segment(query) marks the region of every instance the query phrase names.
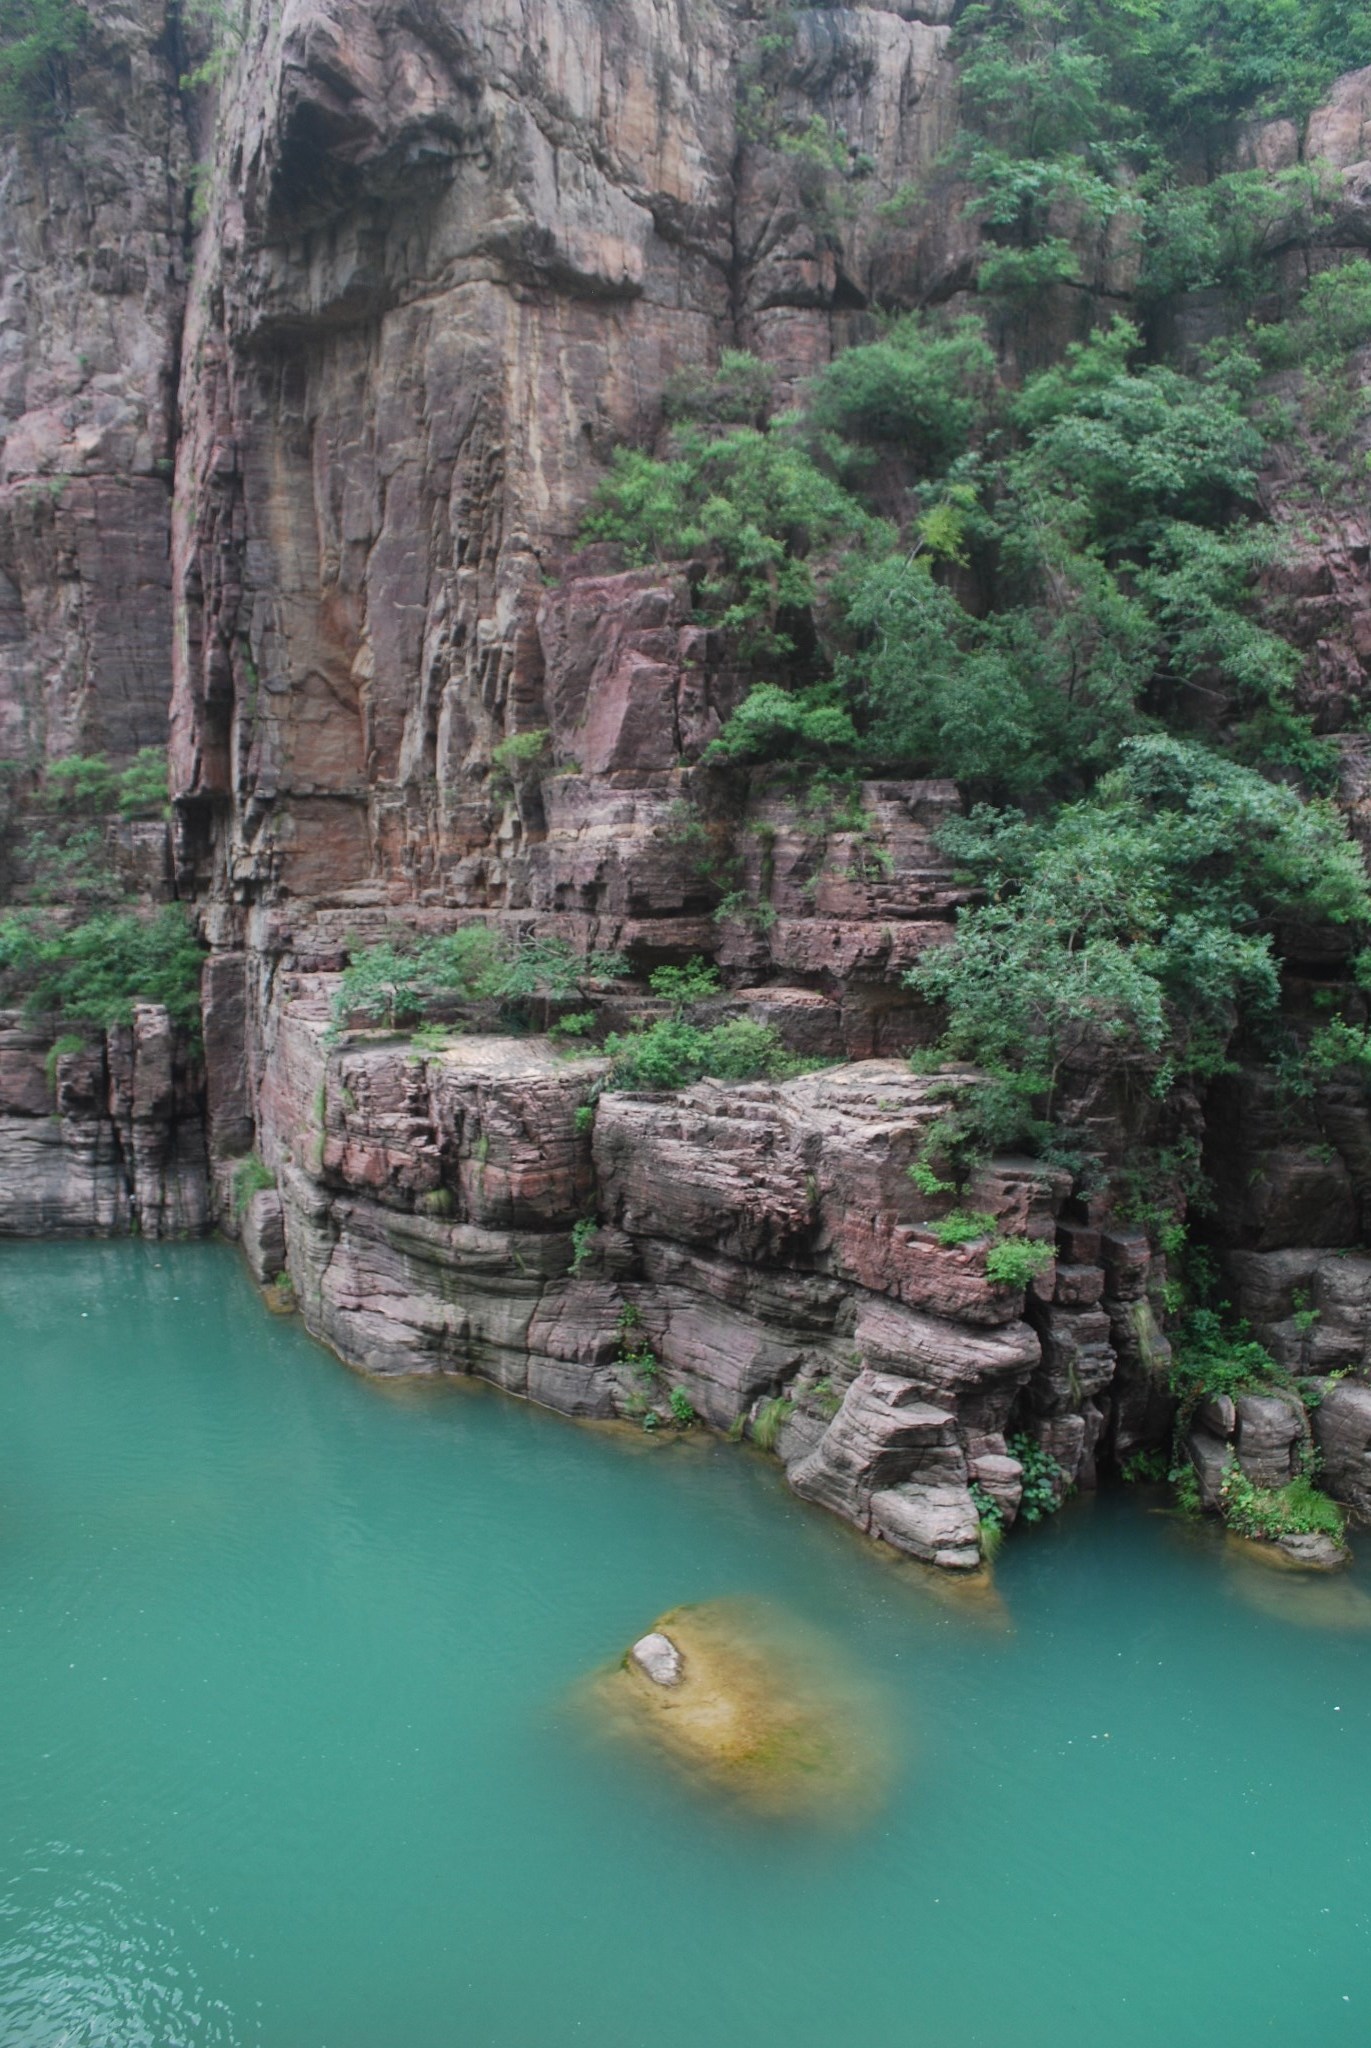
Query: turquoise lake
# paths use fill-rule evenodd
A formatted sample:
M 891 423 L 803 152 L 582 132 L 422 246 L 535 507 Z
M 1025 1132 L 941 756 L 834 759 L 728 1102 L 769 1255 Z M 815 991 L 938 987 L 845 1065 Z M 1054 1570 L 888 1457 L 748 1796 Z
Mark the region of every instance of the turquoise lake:
M 937 2047 L 1371 2042 L 1371 1579 L 1301 1582 L 1244 1562 L 1136 1498 L 1106 1494 L 1010 1541 L 996 1574 L 998 1601 L 965 1603 L 788 1496 L 774 1464 L 716 1441 L 639 1445 L 465 1386 L 376 1387 L 346 1372 L 295 1323 L 270 1319 L 226 1246 L 49 1246 L 0 1248 L 0 2041 L 4 2048 L 175 2048 L 194 2043 L 294 2048 L 836 2048 L 864 2041 Z M 899 1777 L 881 1814 L 851 1832 L 742 1819 L 643 1761 L 588 1740 L 571 1689 L 674 1603 L 741 1594 L 763 1598 L 826 1633 L 894 1715 Z

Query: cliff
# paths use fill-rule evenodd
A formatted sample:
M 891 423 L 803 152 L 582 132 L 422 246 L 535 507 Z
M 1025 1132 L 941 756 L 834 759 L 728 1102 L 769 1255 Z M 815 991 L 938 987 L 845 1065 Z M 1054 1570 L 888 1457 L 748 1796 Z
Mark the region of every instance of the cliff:
M 310 1328 L 369 1371 L 472 1372 L 568 1413 L 665 1417 L 672 1391 L 711 1424 L 772 1437 L 797 1490 L 924 1560 L 975 1565 L 987 1501 L 1009 1523 L 1038 1453 L 1055 1495 L 1168 1439 L 1167 1261 L 1156 1231 L 1042 1159 L 991 1153 L 961 1196 L 984 1228 L 960 1244 L 938 1236 L 947 1206 L 910 1179 L 948 1078 L 913 1074 L 904 1055 L 938 1037 L 938 1018 L 904 983 L 978 894 L 937 838 L 963 797 L 949 776 L 868 776 L 845 807 L 764 775 L 726 781 L 705 754 L 759 678 L 758 662 L 698 603 L 702 568 L 581 544 L 584 511 L 616 448 L 668 449 L 664 393 L 733 348 L 765 364 L 775 407 L 900 308 L 980 314 L 1013 386 L 1137 300 L 1139 255 L 1123 224 L 1066 220 L 1076 265 L 1024 307 L 977 291 L 983 229 L 950 154 L 962 117 L 951 8 L 685 9 L 566 0 L 460 9 L 434 0 L 291 0 L 251 10 L 212 64 L 218 91 L 181 82 L 202 50 L 172 3 L 93 9 L 63 128 L 9 141 L 0 229 L 0 734 L 32 807 L 47 762 L 168 745 L 173 812 L 166 872 L 136 875 L 132 894 L 192 904 L 205 944 L 202 1051 L 153 1009 L 44 1063 L 57 1034 L 14 1012 L 0 1057 L 4 1230 L 240 1230 L 260 1281 L 286 1274 Z M 1235 1302 L 1276 1355 L 1307 1367 L 1291 1318 L 1317 1314 L 1317 1373 L 1349 1375 L 1315 1412 L 1331 1488 L 1361 1512 L 1371 1505 L 1367 1220 L 1371 1127 L 1360 1091 L 1334 1076 L 1297 1111 L 1266 1105 L 1257 1071 L 1182 1102 L 1147 1141 L 1204 1145 Z M 650 971 L 708 955 L 724 979 L 693 1015 L 768 1025 L 818 1073 L 599 1095 L 608 1063 L 479 1014 L 441 1046 L 338 1022 L 331 1009 L 347 959 L 396 932 L 436 936 L 473 921 L 627 957 L 631 977 L 596 1003 L 610 1029 L 661 1014 Z M 1371 641 L 1365 508 L 1314 506 L 1273 458 L 1260 484 L 1268 516 L 1291 537 L 1264 597 L 1304 660 L 1300 702 L 1337 735 L 1363 704 Z M 1371 72 L 1347 76 L 1307 122 L 1249 122 L 1234 159 L 1275 171 L 1318 159 L 1337 187 L 1314 235 L 1298 211 L 1265 236 L 1277 290 L 1293 296 L 1318 262 L 1371 246 Z M 1210 1500 L 1232 1455 L 1256 1485 L 1293 1478 L 1310 1426 L 1302 1406 L 1245 1397 L 1194 1419 L 1192 1458 Z M 1072 1078 L 1075 1122 L 1113 1173 L 1143 1132 L 1125 1075 L 1087 1062 Z M 1146 312 L 1178 357 L 1222 330 L 1216 294 L 1196 289 Z M 988 1279 L 987 1246 L 1002 1237 L 1052 1250 L 1026 1285 Z M 1341 740 L 1343 801 L 1362 821 L 1365 745 Z M 1287 949 L 1293 976 L 1318 970 L 1319 933 Z

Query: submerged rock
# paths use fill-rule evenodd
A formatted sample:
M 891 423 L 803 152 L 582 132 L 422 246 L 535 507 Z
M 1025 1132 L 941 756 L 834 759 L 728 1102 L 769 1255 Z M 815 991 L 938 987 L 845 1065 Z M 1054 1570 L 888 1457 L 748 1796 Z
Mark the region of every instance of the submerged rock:
M 684 1668 L 684 1663 L 679 1650 L 668 1636 L 661 1632 L 653 1631 L 639 1639 L 631 1648 L 630 1657 L 655 1685 L 671 1687 L 681 1684 Z
M 613 1735 L 650 1748 L 696 1783 L 731 1797 L 747 1809 L 767 1815 L 861 1819 L 875 1809 L 890 1775 L 891 1749 L 876 1696 L 843 1671 L 833 1645 L 800 1625 L 752 1602 L 720 1602 L 674 1609 L 634 1644 L 618 1665 L 591 1681 L 591 1700 Z

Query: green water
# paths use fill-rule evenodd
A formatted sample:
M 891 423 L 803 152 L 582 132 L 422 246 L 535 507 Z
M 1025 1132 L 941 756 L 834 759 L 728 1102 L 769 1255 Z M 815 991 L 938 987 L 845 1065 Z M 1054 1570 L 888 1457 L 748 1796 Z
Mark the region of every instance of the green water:
M 226 1248 L 39 1246 L 0 1249 L 0 2042 L 6 2048 L 262 2043 L 267 2048 L 781 2048 L 877 2041 L 943 2048 L 1282 2042 L 1286 2048 L 1371 2041 L 1370 1599 L 1353 1581 L 1321 1592 L 1316 1626 L 1279 1582 L 1121 1497 L 1082 1505 L 1011 1544 L 998 1573 L 1004 1616 L 969 1615 L 786 1494 L 771 1466 L 723 1445 L 630 1449 L 614 1438 L 466 1388 L 380 1390 L 352 1377 L 293 1325 L 268 1319 Z M 584 1736 L 566 1690 L 675 1601 L 758 1594 L 827 1631 L 894 1706 L 900 1778 L 881 1817 L 852 1834 L 742 1821 Z

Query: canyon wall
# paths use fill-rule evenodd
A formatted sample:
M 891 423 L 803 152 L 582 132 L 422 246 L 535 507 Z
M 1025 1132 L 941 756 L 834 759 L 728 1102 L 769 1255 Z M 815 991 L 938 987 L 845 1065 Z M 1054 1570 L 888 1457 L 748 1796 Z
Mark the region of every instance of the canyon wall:
M 311 1329 L 370 1371 L 468 1371 L 575 1414 L 642 1414 L 674 1387 L 721 1429 L 768 1411 L 796 1490 L 921 1557 L 960 1566 L 979 1558 L 973 1482 L 1013 1519 L 1023 1476 L 1007 1438 L 1023 1432 L 1072 1483 L 1167 1436 L 1164 1262 L 1143 1237 L 1030 1161 L 992 1161 L 971 1204 L 1058 1253 L 1028 1291 L 988 1283 L 984 1247 L 944 1247 L 907 1172 L 938 1091 L 900 1056 L 937 1034 L 901 979 L 968 898 L 934 840 L 959 798 L 949 782 L 869 782 L 857 821 L 762 785 L 734 799 L 700 757 L 754 677 L 692 607 L 690 565 L 637 567 L 576 541 L 586 503 L 616 446 L 660 446 L 670 380 L 743 347 L 769 364 L 781 400 L 890 308 L 974 303 L 978 233 L 941 158 L 959 122 L 947 5 L 755 12 L 746 5 L 299 0 L 251 10 L 245 41 L 222 52 L 218 103 L 177 83 L 191 59 L 176 9 L 145 1 L 97 13 L 97 40 L 72 71 L 78 131 L 6 146 L 0 237 L 0 752 L 31 761 L 96 749 L 117 758 L 169 738 L 174 812 L 169 887 L 197 909 L 207 946 L 202 1064 L 152 1013 L 76 1055 L 14 1016 L 0 1048 L 4 1229 L 240 1231 L 259 1280 L 287 1274 Z M 441 1052 L 329 1027 L 329 999 L 350 946 L 395 928 L 440 932 L 477 917 L 628 954 L 635 979 L 609 1001 L 610 1022 L 651 1011 L 646 972 L 707 953 L 728 985 L 707 1013 L 774 1022 L 796 1052 L 837 1065 L 793 1080 L 591 1100 L 604 1063 L 559 1055 L 546 1040 L 473 1032 Z M 1299 1128 L 1262 1124 L 1239 1080 L 1205 1126 L 1241 1303 L 1284 1343 L 1300 1289 L 1318 1290 L 1330 1369 L 1366 1367 L 1371 1316 L 1364 1262 L 1371 1140 L 1364 1108 L 1325 1089 Z M 1290 508 L 1281 597 L 1330 727 L 1363 689 L 1371 649 L 1367 530 Z M 1078 234 L 1081 281 L 1044 290 L 1030 320 L 991 308 L 992 339 L 1017 377 L 1130 301 L 1137 261 L 1121 229 Z M 1254 161 L 1327 159 L 1343 194 L 1324 247 L 1371 246 L 1371 75 L 1358 74 L 1300 132 L 1277 123 L 1246 138 Z M 1281 1418 L 1233 1413 L 1199 1425 L 1256 1473 L 1295 1468 Z M 1330 1467 L 1345 1498 L 1371 1503 L 1357 1389 L 1346 1389 Z M 1106 1156 L 1129 1142 L 1111 1075 L 1077 1076 L 1079 1117 Z M 547 733 L 535 773 L 501 769 L 502 742 Z M 1292 284 L 1318 259 L 1293 224 L 1280 257 Z M 1345 798 L 1364 807 L 1365 747 L 1346 743 Z M 1204 339 L 1212 307 L 1170 308 L 1178 334 Z M 816 122 L 842 145 L 821 160 L 803 144 Z M 1274 517 L 1286 518 L 1282 478 L 1263 482 Z M 257 1156 L 274 1189 L 242 1180 Z

